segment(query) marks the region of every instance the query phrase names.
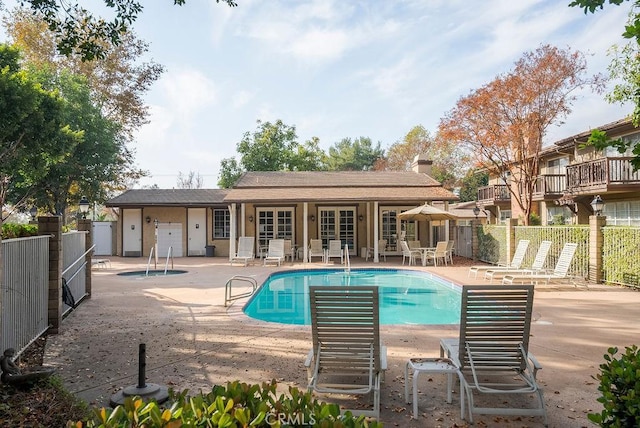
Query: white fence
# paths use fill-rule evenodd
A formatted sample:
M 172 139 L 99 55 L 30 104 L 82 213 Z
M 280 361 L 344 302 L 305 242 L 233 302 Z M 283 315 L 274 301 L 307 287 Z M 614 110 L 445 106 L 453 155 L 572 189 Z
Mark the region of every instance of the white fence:
M 35 237 L 2 240 L 3 262 L 2 294 L 0 302 L 1 324 L 0 350 L 14 348 L 19 353 L 23 350 L 34 340 L 43 334 L 48 327 L 49 236 L 39 236 Z

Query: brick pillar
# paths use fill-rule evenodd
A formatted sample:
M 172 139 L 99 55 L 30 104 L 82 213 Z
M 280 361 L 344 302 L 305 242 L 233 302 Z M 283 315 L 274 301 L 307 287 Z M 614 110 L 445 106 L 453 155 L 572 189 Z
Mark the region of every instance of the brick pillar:
M 87 233 L 85 237 L 85 251 L 88 251 L 85 257 L 86 266 L 85 271 L 85 289 L 87 294 L 86 298 L 90 298 L 92 289 L 92 263 L 91 261 L 93 253 L 93 250 L 89 251 L 89 250 L 93 245 L 92 220 L 88 219 L 79 219 L 77 227 L 78 231 L 86 231 Z
M 518 224 L 518 219 L 514 218 L 510 218 L 506 224 L 506 249 L 505 262 L 510 263 L 514 254 L 516 246 L 515 232 L 515 228 Z
M 60 216 L 42 216 L 38 218 L 38 231 L 39 235 L 50 235 L 49 248 L 49 279 L 48 316 L 48 322 L 50 326 L 49 333 L 58 334 L 62 319 L 62 271 L 63 267 L 62 250 L 62 220 Z
M 602 273 L 603 261 L 602 252 L 603 254 L 603 238 L 602 227 L 606 226 L 606 216 L 598 216 L 594 215 L 589 217 L 589 281 L 597 283 L 601 283 L 603 277 Z

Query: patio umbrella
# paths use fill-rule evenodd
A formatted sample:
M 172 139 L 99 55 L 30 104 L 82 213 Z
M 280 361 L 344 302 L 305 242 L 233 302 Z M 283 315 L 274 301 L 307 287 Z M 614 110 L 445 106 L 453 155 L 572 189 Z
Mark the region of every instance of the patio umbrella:
M 434 207 L 425 203 L 424 205 L 402 212 L 397 217 L 402 220 L 411 221 L 420 221 L 424 220 L 428 221 L 449 220 L 457 219 L 458 217 L 451 213 Z

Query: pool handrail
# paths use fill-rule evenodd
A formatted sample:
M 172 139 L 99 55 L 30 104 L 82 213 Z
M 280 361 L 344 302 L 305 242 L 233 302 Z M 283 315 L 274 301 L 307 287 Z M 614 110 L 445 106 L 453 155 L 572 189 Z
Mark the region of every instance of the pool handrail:
M 255 278 L 246 276 L 239 275 L 235 275 L 226 282 L 225 287 L 225 299 L 224 306 L 227 307 L 228 303 L 235 300 L 246 297 L 252 296 L 255 292 L 257 288 L 257 282 Z M 247 282 L 251 284 L 253 290 L 236 295 L 232 295 L 232 286 L 234 281 Z

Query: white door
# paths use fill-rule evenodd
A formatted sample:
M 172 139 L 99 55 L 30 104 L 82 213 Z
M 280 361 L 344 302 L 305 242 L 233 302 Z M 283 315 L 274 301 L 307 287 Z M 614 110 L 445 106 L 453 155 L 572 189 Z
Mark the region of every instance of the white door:
M 205 256 L 206 234 L 206 208 L 188 208 L 188 226 L 187 230 L 188 236 L 188 256 Z
M 173 257 L 183 257 L 182 240 L 182 223 L 160 223 L 158 227 L 158 258 L 163 259 L 167 257 L 170 246 L 171 247 Z
M 112 250 L 112 222 L 93 222 L 93 243 L 95 246 L 94 251 L 94 255 L 103 256 L 109 256 L 113 255 Z
M 123 256 L 128 257 L 142 257 L 142 226 L 141 209 L 124 209 L 122 216 L 123 232 L 122 230 L 123 248 Z

